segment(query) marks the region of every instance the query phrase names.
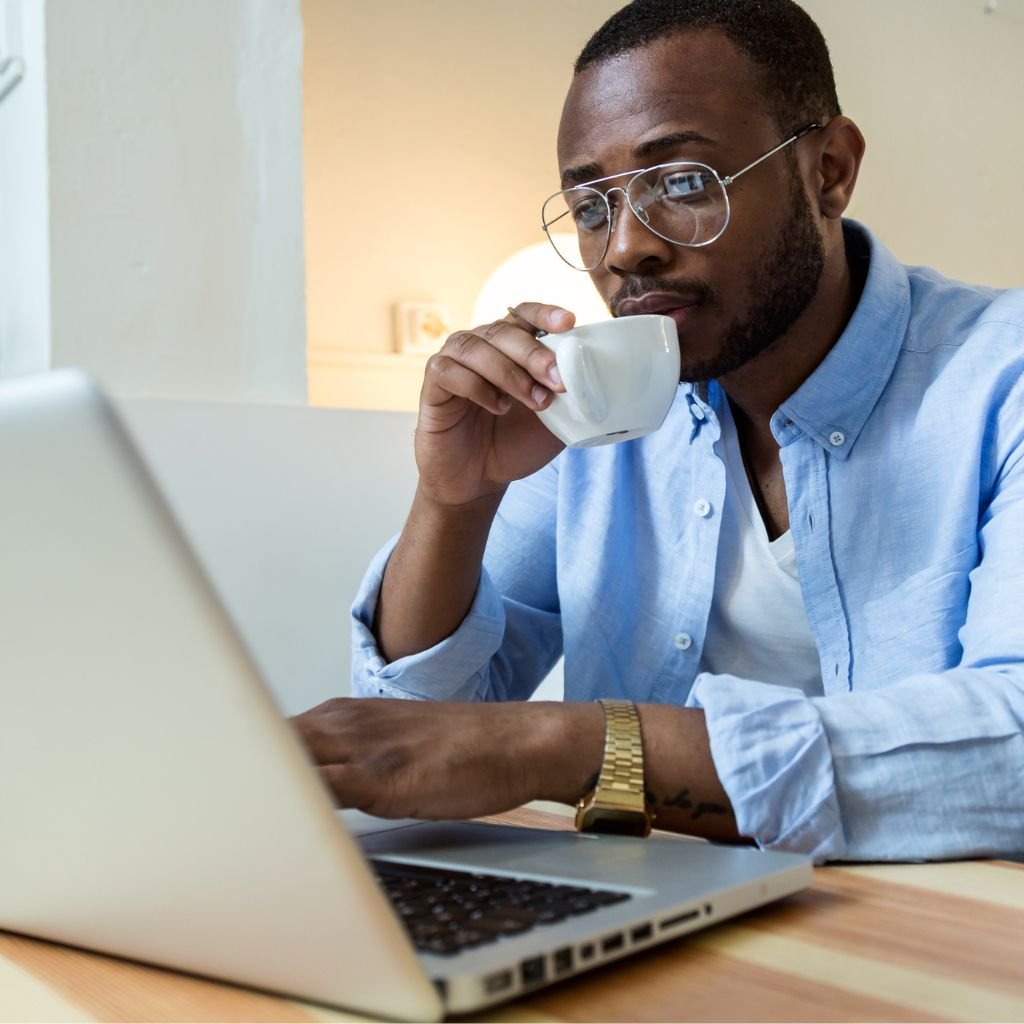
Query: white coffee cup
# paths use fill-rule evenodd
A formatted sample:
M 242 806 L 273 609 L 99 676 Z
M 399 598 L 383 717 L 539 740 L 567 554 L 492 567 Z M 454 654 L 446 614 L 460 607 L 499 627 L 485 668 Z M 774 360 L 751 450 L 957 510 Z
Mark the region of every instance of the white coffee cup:
M 543 335 L 539 341 L 553 351 L 566 391 L 557 394 L 548 408 L 537 413 L 546 427 L 569 447 L 591 447 L 633 439 L 655 431 L 661 426 L 672 404 L 679 384 L 680 358 L 676 324 L 670 317 L 656 314 L 631 316 L 580 326 L 564 333 Z

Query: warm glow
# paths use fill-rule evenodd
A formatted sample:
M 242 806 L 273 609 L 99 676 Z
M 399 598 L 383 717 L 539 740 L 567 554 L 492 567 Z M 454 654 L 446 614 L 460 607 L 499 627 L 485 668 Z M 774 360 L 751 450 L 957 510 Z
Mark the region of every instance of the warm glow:
M 351 353 L 323 348 L 309 351 L 309 400 L 311 405 L 381 410 L 413 411 L 417 408 L 427 354 Z M 585 273 L 572 269 L 559 258 L 548 242 L 544 241 L 520 250 L 501 263 L 487 279 L 474 305 L 470 323 L 474 326 L 488 323 L 506 316 L 508 307 L 529 300 L 559 305 L 575 313 L 580 324 L 610 319 L 610 314 Z
M 556 254 L 549 242 L 544 241 L 529 246 L 515 253 L 496 268 L 487 280 L 477 298 L 471 318 L 474 325 L 487 323 L 505 316 L 508 308 L 524 301 L 537 301 L 561 306 L 575 313 L 579 324 L 610 319 L 610 314 L 591 282 L 588 274 L 572 269 Z M 575 246 L 575 236 L 566 236 L 569 243 Z

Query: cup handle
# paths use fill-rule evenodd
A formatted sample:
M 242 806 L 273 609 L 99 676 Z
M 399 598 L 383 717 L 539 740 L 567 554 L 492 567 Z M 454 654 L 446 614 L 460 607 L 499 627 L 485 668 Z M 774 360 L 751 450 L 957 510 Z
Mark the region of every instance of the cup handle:
M 571 336 L 565 337 L 565 344 L 559 344 L 556 353 L 556 361 L 566 388 L 566 393 L 577 419 L 598 423 L 604 422 L 608 414 L 608 404 L 604 392 L 587 356 L 584 346 Z M 549 336 L 553 341 L 555 336 Z

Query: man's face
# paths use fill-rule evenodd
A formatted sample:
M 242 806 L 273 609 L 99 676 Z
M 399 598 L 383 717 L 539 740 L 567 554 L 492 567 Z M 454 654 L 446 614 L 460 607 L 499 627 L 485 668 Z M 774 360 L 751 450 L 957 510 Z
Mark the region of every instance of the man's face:
M 678 247 L 654 235 L 620 202 L 604 262 L 591 274 L 597 288 L 615 316 L 664 312 L 676 321 L 682 357 L 681 379 L 695 381 L 722 377 L 747 363 L 785 333 L 815 295 L 825 262 L 819 215 L 813 209 L 798 173 L 783 152 L 766 160 L 728 188 L 732 219 L 722 237 L 705 248 Z M 559 132 L 558 157 L 565 186 L 580 183 L 580 171 L 590 180 L 670 161 L 691 160 L 711 165 L 722 177 L 736 172 L 780 142 L 801 125 L 779 127 L 768 112 L 755 66 L 719 32 L 684 33 L 591 66 L 576 76 L 566 101 Z M 606 184 L 625 186 L 627 177 Z M 613 206 L 623 196 L 612 193 Z

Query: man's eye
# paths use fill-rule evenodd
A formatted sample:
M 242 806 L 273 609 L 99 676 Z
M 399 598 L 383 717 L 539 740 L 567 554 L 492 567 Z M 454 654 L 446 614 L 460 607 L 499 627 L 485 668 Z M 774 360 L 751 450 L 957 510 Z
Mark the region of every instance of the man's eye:
M 662 189 L 667 197 L 681 199 L 699 197 L 705 193 L 705 183 L 703 174 L 698 171 L 677 171 L 665 175 L 662 181 Z
M 607 208 L 604 202 L 598 199 L 588 198 L 580 201 L 572 205 L 572 215 L 577 227 L 581 230 L 593 231 L 603 228 L 607 219 Z

